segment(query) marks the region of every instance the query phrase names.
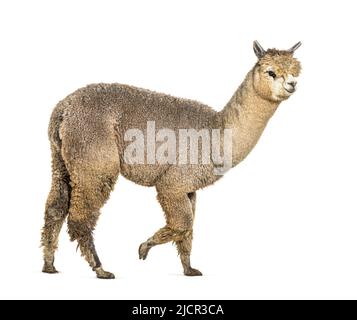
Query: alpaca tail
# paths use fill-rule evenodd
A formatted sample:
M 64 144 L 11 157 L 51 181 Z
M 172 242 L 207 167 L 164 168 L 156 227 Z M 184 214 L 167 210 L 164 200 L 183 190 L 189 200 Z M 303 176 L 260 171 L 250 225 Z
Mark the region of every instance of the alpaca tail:
M 66 202 L 63 204 L 63 208 L 66 207 L 66 211 L 68 210 L 70 193 L 71 189 L 70 184 L 70 176 L 68 171 L 64 160 L 62 154 L 62 140 L 60 134 L 60 129 L 63 121 L 63 117 L 64 111 L 61 105 L 57 105 L 52 114 L 51 117 L 48 130 L 49 139 L 51 144 L 52 166 L 52 187 L 51 191 L 57 195 L 57 201 L 62 202 L 60 203 Z
M 61 105 L 57 105 L 53 111 L 51 116 L 49 125 L 48 130 L 48 136 L 51 143 L 51 147 L 55 147 L 61 154 L 62 141 L 60 137 L 60 128 L 62 124 L 63 120 L 63 115 L 64 111 L 61 107 Z

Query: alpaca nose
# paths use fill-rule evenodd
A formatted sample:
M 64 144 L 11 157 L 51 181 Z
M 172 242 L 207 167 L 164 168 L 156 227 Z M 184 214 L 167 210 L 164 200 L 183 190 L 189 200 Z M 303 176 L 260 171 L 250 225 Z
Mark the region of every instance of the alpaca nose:
M 287 83 L 293 88 L 295 88 L 295 87 L 297 83 L 296 81 L 291 81 Z

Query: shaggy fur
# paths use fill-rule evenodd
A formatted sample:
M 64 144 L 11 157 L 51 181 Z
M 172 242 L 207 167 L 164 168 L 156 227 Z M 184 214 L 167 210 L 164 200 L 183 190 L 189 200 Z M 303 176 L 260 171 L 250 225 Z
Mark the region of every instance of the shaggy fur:
M 52 156 L 52 184 L 46 205 L 45 222 L 42 233 L 42 243 L 44 254 L 44 263 L 43 272 L 56 273 L 54 265 L 54 254 L 57 247 L 60 230 L 66 218 L 68 223 L 68 232 L 72 241 L 77 241 L 82 254 L 99 278 L 112 279 L 114 275 L 103 270 L 94 246 L 93 233 L 101 208 L 108 199 L 119 174 L 140 185 L 156 187 L 158 200 L 165 214 L 167 224 L 139 246 L 139 257 L 145 260 L 151 247 L 172 241 L 176 243 L 185 275 L 192 276 L 202 275 L 200 271 L 191 267 L 190 256 L 192 245 L 192 235 L 196 198 L 196 191 L 213 183 L 222 176 L 214 174 L 215 163 L 191 165 L 127 164 L 124 160 L 124 151 L 129 142 L 124 141 L 124 134 L 128 129 L 139 128 L 145 133 L 148 121 L 155 121 L 157 130 L 161 128 L 170 128 L 177 133 L 179 128 L 210 129 L 233 128 L 233 162 L 234 166 L 244 159 L 256 144 L 268 121 L 280 103 L 292 94 L 283 89 L 289 73 L 296 78 L 300 71 L 300 64 L 293 56 L 293 50 L 281 51 L 273 49 L 266 51 L 255 41 L 254 49 L 259 59 L 242 84 L 222 111 L 218 112 L 201 103 L 121 84 L 93 84 L 74 92 L 58 103 L 51 116 L 49 128 Z M 274 79 L 267 73 L 268 68 L 276 73 Z

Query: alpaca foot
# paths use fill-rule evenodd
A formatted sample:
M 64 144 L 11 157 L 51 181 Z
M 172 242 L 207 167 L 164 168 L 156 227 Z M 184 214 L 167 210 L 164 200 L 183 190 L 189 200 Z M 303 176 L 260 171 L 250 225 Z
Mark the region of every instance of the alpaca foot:
M 58 273 L 58 272 L 54 266 L 53 264 L 47 263 L 45 261 L 45 263 L 42 270 L 43 273 L 54 274 Z
M 147 242 L 145 242 L 141 244 L 139 248 L 139 259 L 145 260 L 147 257 L 148 253 L 151 248 L 152 247 L 148 245 Z
M 102 279 L 115 279 L 115 275 L 113 273 L 109 272 L 103 270 L 102 267 L 98 267 L 100 268 L 96 268 L 95 271 L 97 275 L 97 278 Z
M 189 269 L 188 267 L 188 269 L 184 271 L 184 275 L 189 276 L 202 276 L 202 273 L 198 270 L 190 267 Z

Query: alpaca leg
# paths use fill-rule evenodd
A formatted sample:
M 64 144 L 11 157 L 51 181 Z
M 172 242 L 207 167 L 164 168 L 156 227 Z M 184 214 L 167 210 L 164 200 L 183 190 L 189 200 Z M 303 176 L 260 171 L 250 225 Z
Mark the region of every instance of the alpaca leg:
M 94 212 L 90 217 L 89 214 L 86 218 L 77 220 L 73 218 L 71 213 L 68 220 L 68 230 L 70 237 L 71 241 L 77 240 L 82 255 L 86 260 L 92 269 L 92 270 L 96 272 L 98 278 L 105 279 L 113 279 L 115 278 L 114 274 L 103 270 L 102 265 L 95 248 L 93 235 L 93 231 L 95 227 L 97 220 L 98 216 Z
M 181 261 L 184 270 L 184 274 L 188 276 L 201 276 L 202 274 L 200 271 L 191 267 L 190 257 L 192 248 L 192 242 L 193 236 L 192 232 L 186 234 L 185 235 L 182 240 L 178 241 L 175 241 L 177 248 Z M 195 216 L 196 196 L 196 192 L 192 192 L 187 194 L 191 204 L 193 216 L 193 220 Z
M 96 251 L 94 243 L 93 232 L 102 207 L 108 198 L 116 180 L 118 175 L 118 171 L 114 170 L 115 173 L 111 174 L 99 172 L 96 168 L 90 172 L 81 170 L 81 176 L 73 179 L 71 173 L 72 187 L 71 202 L 69 211 L 68 224 L 68 230 L 71 241 L 76 240 L 83 256 L 89 264 L 92 270 L 96 272 L 98 278 L 107 279 L 112 279 L 115 277 L 112 273 L 104 271 L 101 263 Z
M 145 242 L 140 245 L 139 250 L 139 258 L 145 260 L 150 249 L 154 246 L 172 241 L 179 244 L 185 264 L 185 274 L 191 272 L 192 268 L 190 267 L 189 256 L 192 239 L 193 214 L 191 201 L 187 194 L 163 193 L 158 193 L 158 199 L 165 213 L 167 225 L 166 226 L 157 231 L 154 235 Z
M 150 249 L 154 246 L 172 241 L 183 239 L 183 234 L 190 231 L 192 218 L 193 215 L 190 201 L 186 194 L 167 194 L 158 192 L 158 199 L 164 211 L 166 219 L 166 226 L 160 229 L 151 237 L 145 242 L 140 245 L 139 250 L 139 258 L 145 260 Z
M 45 216 L 45 221 L 41 237 L 41 245 L 43 246 L 44 264 L 42 271 L 46 273 L 58 273 L 54 265 L 54 257 L 58 244 L 58 240 L 61 229 L 68 213 L 70 191 L 69 176 L 62 158 L 59 152 L 52 145 L 52 186 L 46 203 Z
M 139 258 L 143 260 L 145 260 L 146 259 L 150 249 L 155 246 L 162 244 L 164 244 L 171 241 L 175 241 L 175 239 L 179 240 L 179 239 L 183 238 L 183 234 L 188 231 L 178 229 L 167 225 L 166 226 L 160 229 L 151 237 L 146 241 L 140 245 L 139 250 Z

